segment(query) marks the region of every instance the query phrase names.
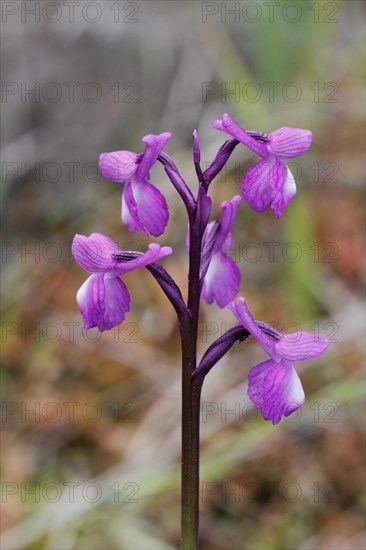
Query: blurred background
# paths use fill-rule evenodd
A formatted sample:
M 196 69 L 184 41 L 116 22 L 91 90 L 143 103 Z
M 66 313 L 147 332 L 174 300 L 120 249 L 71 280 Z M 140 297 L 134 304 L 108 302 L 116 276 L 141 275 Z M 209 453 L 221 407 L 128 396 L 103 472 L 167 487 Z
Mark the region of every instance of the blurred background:
M 297 365 L 307 397 L 302 409 L 275 427 L 262 419 L 246 395 L 248 369 L 266 355 L 253 341 L 235 346 L 207 377 L 202 398 L 201 537 L 202 549 L 288 550 L 359 550 L 365 547 L 364 514 L 364 397 L 363 393 L 364 323 L 364 2 L 356 0 L 321 2 L 80 1 L 3 1 L 1 5 L 3 242 L 2 385 L 3 390 L 2 523 L 4 549 L 115 549 L 166 550 L 180 547 L 180 347 L 175 315 L 169 303 L 147 271 L 136 271 L 123 278 L 131 293 L 131 311 L 121 327 L 103 334 L 83 329 L 74 295 L 87 276 L 69 254 L 74 233 L 104 232 L 126 249 L 145 250 L 150 239 L 129 232 L 120 222 L 121 185 L 106 181 L 97 170 L 99 153 L 121 149 L 143 152 L 142 136 L 170 130 L 174 135 L 165 148 L 195 190 L 190 133 L 198 129 L 204 166 L 211 162 L 226 136 L 212 129 L 210 123 L 227 111 L 246 129 L 269 132 L 284 125 L 313 130 L 312 150 L 290 163 L 299 192 L 279 222 L 270 211 L 259 214 L 242 205 L 234 230 L 232 255 L 242 270 L 242 291 L 256 319 L 267 321 L 286 333 L 299 328 L 332 338 L 332 345 L 323 357 Z M 162 262 L 186 294 L 185 210 L 159 164 L 152 170 L 152 181 L 167 197 L 171 220 L 159 243 L 173 246 L 174 254 Z M 220 214 L 220 202 L 238 193 L 243 172 L 257 157 L 240 145 L 212 186 L 215 216 Z M 229 311 L 203 305 L 200 325 L 199 354 L 236 321 Z

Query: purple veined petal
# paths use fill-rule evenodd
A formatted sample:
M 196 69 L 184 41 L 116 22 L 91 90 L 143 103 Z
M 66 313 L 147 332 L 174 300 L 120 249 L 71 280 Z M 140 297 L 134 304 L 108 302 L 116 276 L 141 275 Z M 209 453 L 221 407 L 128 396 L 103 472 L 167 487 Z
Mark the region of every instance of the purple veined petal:
M 268 373 L 273 365 L 273 361 L 271 359 L 256 365 L 251 368 L 248 374 L 248 389 L 247 393 L 252 402 L 254 403 L 257 408 L 261 408 L 263 404 L 264 381 Z
M 279 176 L 277 179 L 277 183 L 279 184 L 276 194 L 272 202 L 271 207 L 275 216 L 279 218 L 283 216 L 284 208 L 288 206 L 294 197 L 296 193 L 296 184 L 293 175 L 288 167 L 286 167 L 287 171 L 286 170 L 285 180 L 281 188 L 281 180 L 283 176 Z
M 252 401 L 261 411 L 265 420 L 271 420 L 274 425 L 278 423 L 283 416 L 288 416 L 303 405 L 305 397 L 301 382 L 295 370 L 290 362 L 283 360 L 277 363 L 271 359 L 253 367 L 249 372 L 248 377 L 249 382 L 248 389 L 248 395 Z
M 136 171 L 138 164 L 138 155 L 128 151 L 114 151 L 116 152 L 104 153 L 99 156 L 99 168 L 104 177 L 115 182 L 125 182 L 133 180 L 135 177 Z
M 104 299 L 105 309 L 103 314 L 98 321 L 97 326 L 100 332 L 112 329 L 120 324 L 124 321 L 126 312 L 130 311 L 130 295 L 124 283 L 117 277 L 111 277 L 113 278 L 104 277 L 105 295 Z
M 268 181 L 272 188 L 277 192 L 279 191 L 283 194 L 287 176 L 289 170 L 285 163 L 281 160 L 277 159 L 274 163 L 269 173 L 268 177 Z M 288 183 L 289 189 L 289 193 L 292 188 L 292 183 L 293 177 L 290 171 L 291 176 Z
M 242 199 L 239 195 L 235 195 L 230 201 L 224 201 L 221 205 L 222 213 L 222 217 L 220 227 L 218 234 L 216 238 L 215 249 L 217 250 L 221 250 L 228 238 L 234 225 L 238 209 Z M 228 242 L 232 242 L 231 241 L 230 237 Z
M 97 326 L 105 311 L 105 297 L 104 274 L 98 273 L 100 274 L 91 275 L 83 284 L 78 291 L 76 297 L 79 309 L 83 317 L 84 327 L 87 329 L 92 328 Z
M 249 310 L 243 297 L 239 297 L 234 301 L 228 304 L 228 308 L 233 312 L 243 326 L 257 341 L 266 352 L 271 356 L 274 361 L 281 361 L 281 356 L 276 349 L 276 342 L 273 340 L 266 334 L 262 331 L 255 321 Z
M 147 135 L 142 138 L 142 141 L 146 144 L 146 148 L 143 154 L 140 162 L 137 168 L 136 175 L 136 179 L 140 181 L 146 179 L 151 168 L 156 161 L 159 155 L 163 149 L 166 143 L 172 135 L 170 132 L 166 132 L 158 135 Z
M 226 113 L 222 116 L 222 121 L 215 121 L 211 124 L 214 128 L 227 133 L 242 143 L 257 154 L 263 158 L 264 158 L 268 155 L 268 151 L 267 146 L 263 143 L 258 141 L 250 135 L 243 129 Z
M 285 360 L 292 361 L 301 361 L 320 356 L 326 351 L 330 343 L 329 339 L 318 336 L 303 331 L 300 331 L 286 335 L 282 335 L 281 339 L 276 344 L 276 350 Z
M 208 304 L 212 304 L 215 299 L 219 307 L 223 308 L 232 300 L 239 291 L 241 276 L 239 267 L 233 260 L 223 253 L 221 252 L 213 255 L 204 279 L 201 297 L 205 299 Z
M 283 166 L 286 170 L 286 165 L 280 161 L 276 161 L 273 159 L 266 159 L 260 161 L 250 168 L 242 180 L 241 187 L 243 195 L 249 206 L 258 212 L 264 211 L 272 202 L 276 195 L 276 189 L 274 188 L 274 184 L 279 166 Z
M 130 182 L 125 184 L 122 195 L 122 202 L 121 217 L 122 221 L 131 232 L 138 231 L 145 236 L 148 236 L 148 233 L 139 219 L 137 205 L 132 191 L 132 187 Z
M 162 247 L 156 243 L 150 243 L 146 252 L 138 256 L 132 260 L 121 262 L 116 263 L 114 271 L 106 275 L 107 278 L 114 277 L 140 268 L 156 262 L 162 258 L 166 256 L 171 255 L 173 251 L 171 247 L 167 246 Z
M 113 258 L 113 254 L 117 253 L 119 249 L 117 244 L 111 239 L 99 233 L 94 233 L 87 237 L 79 234 L 75 235 L 72 245 L 72 253 L 76 261 L 82 268 L 91 273 L 104 273 L 113 269 L 115 262 Z
M 306 129 L 282 127 L 269 135 L 270 140 L 268 146 L 272 153 L 277 157 L 285 159 L 297 157 L 305 153 L 310 147 L 312 140 L 312 132 Z
M 147 181 L 141 182 L 132 182 L 130 190 L 136 207 L 132 209 L 129 208 L 130 214 L 134 211 L 134 219 L 136 227 L 140 232 L 146 235 L 150 234 L 157 237 L 163 233 L 168 222 L 169 216 L 168 206 L 162 193 Z M 126 197 L 126 200 L 128 196 L 130 202 L 129 207 L 132 202 L 129 193 Z

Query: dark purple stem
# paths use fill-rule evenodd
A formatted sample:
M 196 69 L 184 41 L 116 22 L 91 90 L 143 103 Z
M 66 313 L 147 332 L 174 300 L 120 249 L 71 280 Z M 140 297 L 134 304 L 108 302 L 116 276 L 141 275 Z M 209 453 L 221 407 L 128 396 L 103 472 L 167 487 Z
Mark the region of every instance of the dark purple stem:
M 207 270 L 218 227 L 213 226 L 211 239 L 207 235 L 206 251 L 202 251 L 202 242 L 211 211 L 211 200 L 206 194 L 212 180 L 222 169 L 238 143 L 234 138 L 223 144 L 210 167 L 203 174 L 200 164 L 200 149 L 196 130 L 193 134 L 193 158 L 199 185 L 197 202 L 173 161 L 164 152 L 159 155 L 158 160 L 162 163 L 169 178 L 185 204 L 189 221 L 189 248 L 188 303 L 186 307 L 174 283 L 159 264 L 158 268 L 154 265 L 148 267 L 174 306 L 178 314 L 182 351 L 182 452 L 181 475 L 182 482 L 181 497 L 181 550 L 198 550 L 199 512 L 200 397 L 204 378 L 209 371 L 237 340 L 243 340 L 248 337 L 248 332 L 241 327 L 236 327 L 217 340 L 207 351 L 197 368 L 197 339 L 201 288 L 204 275 Z
M 204 378 L 199 377 L 193 377 L 193 373 L 196 369 L 197 339 L 200 297 L 200 271 L 202 238 L 205 227 L 200 221 L 195 219 L 193 223 L 190 219 L 189 233 L 190 237 L 189 268 L 188 309 L 190 316 L 188 322 L 181 325 L 182 354 L 182 474 L 181 515 L 182 541 L 182 550 L 198 550 L 199 513 L 199 462 L 200 402 L 201 390 Z M 199 213 L 198 207 L 195 214 Z

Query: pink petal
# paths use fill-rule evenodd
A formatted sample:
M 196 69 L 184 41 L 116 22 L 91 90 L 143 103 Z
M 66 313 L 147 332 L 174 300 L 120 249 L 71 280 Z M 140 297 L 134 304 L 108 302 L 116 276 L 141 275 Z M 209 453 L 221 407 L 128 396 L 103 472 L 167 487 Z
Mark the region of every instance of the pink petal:
M 143 180 L 148 178 L 148 174 L 151 168 L 156 161 L 159 155 L 163 149 L 165 145 L 168 140 L 173 135 L 169 132 L 166 132 L 159 135 L 148 135 L 141 139 L 146 144 L 146 148 L 137 169 L 137 180 Z
M 259 142 L 251 136 L 243 129 L 226 113 L 222 116 L 222 121 L 215 121 L 211 124 L 214 128 L 227 133 L 245 145 L 257 154 L 263 158 L 268 155 L 268 150 L 265 144 Z
M 118 277 L 110 278 L 105 277 L 104 281 L 105 287 L 105 310 L 103 316 L 100 318 L 97 326 L 100 332 L 111 329 L 120 324 L 124 321 L 126 312 L 130 311 L 130 295 L 125 285 Z
M 264 211 L 269 206 L 280 192 L 282 197 L 283 186 L 285 182 L 287 171 L 286 165 L 280 160 L 275 161 L 267 159 L 258 162 L 246 173 L 241 184 L 242 191 L 245 199 L 252 208 L 258 212 Z
M 125 314 L 130 308 L 130 297 L 127 289 L 122 281 L 117 277 L 108 278 L 102 274 L 97 274 L 89 277 L 80 288 L 77 294 L 77 302 L 84 321 L 84 325 L 86 329 L 96 327 L 102 332 L 110 329 L 120 324 L 125 319 Z
M 242 180 L 241 187 L 245 199 L 249 205 L 258 212 L 264 211 L 271 203 L 275 195 L 275 191 L 269 181 L 269 176 L 275 161 L 262 160 L 250 168 Z
M 330 343 L 328 339 L 305 332 L 299 330 L 298 332 L 285 335 L 276 343 L 276 350 L 283 358 L 289 361 L 301 361 L 322 355 L 326 350 Z
M 88 237 L 81 235 L 75 235 L 72 245 L 72 253 L 75 259 L 82 268 L 91 273 L 106 272 L 111 270 L 114 266 L 115 262 L 113 258 L 113 254 L 118 252 L 119 249 L 117 244 L 111 239 L 99 233 L 93 233 Z
M 278 186 L 276 194 L 272 202 L 271 207 L 275 216 L 279 218 L 283 216 L 284 208 L 289 205 L 296 193 L 296 184 L 290 169 L 286 167 L 287 172 L 286 173 L 284 183 L 279 177 L 277 180 L 277 184 Z
M 229 201 L 224 201 L 221 205 L 222 213 L 222 217 L 219 231 L 216 238 L 215 249 L 216 251 L 220 250 L 227 243 L 231 248 L 231 236 L 230 234 L 234 224 L 239 206 L 242 200 L 240 196 L 236 195 Z
M 115 182 L 123 182 L 132 181 L 135 177 L 137 166 L 138 155 L 128 151 L 114 151 L 116 152 L 104 153 L 99 156 L 99 168 L 104 177 Z
M 243 326 L 257 341 L 268 354 L 276 361 L 280 361 L 281 357 L 276 349 L 275 341 L 262 331 L 255 321 L 250 312 L 243 297 L 239 297 L 238 299 L 228 305 L 228 307 L 238 319 Z
M 213 128 L 223 132 L 226 132 L 226 130 L 223 124 L 222 120 L 218 119 L 217 119 L 213 121 L 211 125 Z
M 225 307 L 235 296 L 239 292 L 241 276 L 239 266 L 230 258 L 221 252 L 213 255 L 206 274 L 204 280 L 201 297 L 202 296 L 210 305 L 215 299 L 220 308 Z
M 125 184 L 122 195 L 122 206 L 121 215 L 122 221 L 127 227 L 131 232 L 138 231 L 144 235 L 148 237 L 148 233 L 141 222 L 138 215 L 138 210 L 135 198 L 134 199 L 131 183 L 129 182 Z
M 83 284 L 78 291 L 76 297 L 78 306 L 83 318 L 85 328 L 88 329 L 97 326 L 105 311 L 105 299 L 104 274 L 97 274 L 95 275 L 91 275 Z
M 283 416 L 288 416 L 300 407 L 304 402 L 305 397 L 301 382 L 295 370 L 289 361 L 282 360 L 277 363 L 271 359 L 253 367 L 248 374 L 249 383 L 248 388 L 248 395 L 253 402 L 261 411 L 265 420 L 271 420 L 273 424 L 277 424 Z
M 120 275 L 148 265 L 154 263 L 158 261 L 162 258 L 166 256 L 171 255 L 173 251 L 171 247 L 167 246 L 162 247 L 156 243 L 152 243 L 148 245 L 148 250 L 144 253 L 132 260 L 121 262 L 117 262 L 114 271 L 106 277 Z
M 147 233 L 157 237 L 163 233 L 168 222 L 169 216 L 168 206 L 162 193 L 147 181 L 143 182 L 133 182 L 131 185 L 133 197 L 135 201 L 138 221 L 143 227 Z
M 312 141 L 312 132 L 304 129 L 283 127 L 269 134 L 270 141 L 268 145 L 272 153 L 277 157 L 285 159 L 296 157 L 301 155 L 309 149 Z

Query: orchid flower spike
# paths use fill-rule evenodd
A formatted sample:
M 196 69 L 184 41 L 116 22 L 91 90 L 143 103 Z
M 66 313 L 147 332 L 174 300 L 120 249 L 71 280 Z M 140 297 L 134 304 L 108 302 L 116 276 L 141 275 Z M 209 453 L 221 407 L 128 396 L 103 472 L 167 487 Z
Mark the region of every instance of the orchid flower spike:
M 223 308 L 239 293 L 241 276 L 239 266 L 224 251 L 232 251 L 232 236 L 231 231 L 235 221 L 238 209 L 242 199 L 238 194 L 229 201 L 225 201 L 221 204 L 222 214 L 222 218 L 220 223 L 213 221 L 208 224 L 203 237 L 202 246 L 202 266 L 204 270 L 201 274 L 203 281 L 201 296 L 210 305 L 215 299 L 219 307 Z M 208 258 L 204 258 L 207 251 L 209 254 Z
M 273 424 L 277 424 L 283 416 L 288 416 L 303 405 L 305 397 L 301 382 L 292 364 L 293 361 L 301 361 L 322 355 L 329 346 L 329 339 L 301 331 L 287 335 L 283 334 L 268 326 L 268 331 L 273 337 L 268 336 L 259 326 L 253 318 L 247 306 L 244 298 L 240 297 L 228 306 L 243 326 L 257 341 L 271 358 L 253 367 L 248 374 L 249 383 L 248 388 L 248 395 L 252 401 L 261 411 L 265 420 L 271 420 Z
M 303 154 L 309 149 L 312 141 L 312 135 L 311 131 L 304 129 L 283 127 L 269 134 L 261 132 L 248 132 L 241 128 L 228 114 L 224 114 L 221 120 L 216 120 L 211 124 L 214 128 L 227 133 L 242 143 L 261 157 L 262 159 L 253 166 L 245 175 L 241 183 L 244 198 L 251 207 L 258 212 L 263 212 L 270 204 L 275 216 L 279 218 L 283 216 L 284 208 L 288 206 L 296 193 L 296 186 L 294 178 L 290 170 L 285 163 L 286 159 L 294 158 Z
M 125 315 L 130 309 L 130 295 L 125 285 L 118 276 L 131 271 L 149 265 L 172 253 L 172 249 L 168 247 L 162 247 L 156 243 L 151 243 L 145 253 L 132 260 L 122 262 L 116 259 L 116 255 L 122 252 L 113 240 L 99 233 L 93 233 L 88 237 L 81 235 L 75 235 L 72 245 L 72 252 L 77 263 L 91 275 L 83 284 L 77 292 L 77 303 L 83 318 L 85 329 L 96 327 L 102 332 L 111 329 L 119 324 L 125 319 Z
M 167 203 L 161 192 L 149 183 L 149 172 L 172 133 L 166 132 L 159 135 L 147 135 L 141 139 L 147 145 L 144 154 L 138 154 L 128 151 L 118 151 L 100 154 L 99 167 L 104 177 L 115 182 L 125 182 L 122 198 L 122 221 L 130 231 L 138 231 L 146 236 L 150 234 L 157 237 L 163 233 L 168 221 L 169 216 Z

